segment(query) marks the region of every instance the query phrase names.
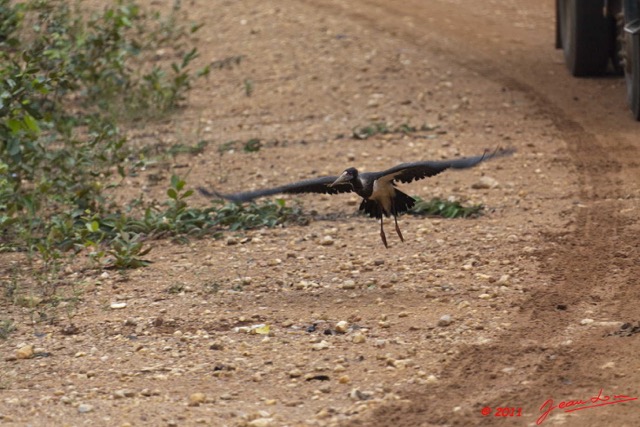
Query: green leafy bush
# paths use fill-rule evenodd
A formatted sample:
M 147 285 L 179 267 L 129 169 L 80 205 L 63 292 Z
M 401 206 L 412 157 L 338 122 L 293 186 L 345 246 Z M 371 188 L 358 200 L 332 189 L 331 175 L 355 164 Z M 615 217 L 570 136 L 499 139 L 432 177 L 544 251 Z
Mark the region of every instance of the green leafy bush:
M 208 74 L 208 68 L 197 71 L 190 71 L 191 62 L 198 57 L 197 49 L 184 49 L 183 39 L 198 29 L 197 25 L 187 27 L 177 22 L 179 7 L 175 7 L 168 17 L 146 13 L 133 1 L 117 1 L 95 11 L 80 10 L 78 4 L 62 0 L 45 1 L 37 0 L 21 3 L 0 0 L 0 249 L 23 248 L 39 253 L 46 261 L 61 257 L 56 251 L 74 249 L 85 239 L 94 239 L 96 235 L 79 226 L 86 217 L 111 219 L 122 214 L 105 190 L 118 186 L 121 180 L 136 168 L 134 151 L 120 130 L 134 119 L 159 117 L 179 108 L 195 77 Z M 174 63 L 165 63 L 152 59 L 159 47 L 173 52 L 186 51 L 181 60 Z M 101 243 L 117 243 L 123 234 L 111 235 L 101 235 Z
M 124 270 L 149 265 L 153 238 L 168 237 L 181 241 L 204 235 L 219 237 L 222 231 L 276 226 L 289 221 L 306 222 L 300 208 L 285 206 L 284 201 L 239 206 L 216 203 L 208 208 L 192 208 L 188 202 L 193 193 L 179 176 L 171 176 L 164 203 L 145 203 L 140 199 L 124 205 L 115 201 L 113 190 L 141 167 L 145 147 L 133 147 L 122 130 L 136 125 L 139 119 L 150 120 L 164 117 L 180 108 L 195 79 L 208 75 L 210 66 L 193 71 L 193 62 L 198 56 L 197 50 L 188 46 L 189 38 L 201 25 L 183 25 L 177 5 L 168 16 L 147 13 L 134 0 L 109 2 L 99 10 L 80 10 L 81 2 L 32 0 L 24 3 L 0 0 L 0 251 L 24 251 L 26 262 L 10 270 L 11 280 L 3 282 L 0 297 L 31 311 L 34 321 L 56 321 L 56 305 L 71 311 L 79 299 L 80 289 L 75 289 L 76 280 L 69 280 L 67 267 L 80 255 L 91 261 L 95 267 Z M 200 140 L 196 145 L 178 144 L 167 150 L 169 155 L 199 154 L 209 142 Z M 243 57 L 231 57 L 222 63 L 212 65 L 215 70 L 239 65 Z M 6 338 L 14 328 L 10 320 L 0 320 L 0 339 Z M 260 140 L 252 139 L 242 146 L 245 152 L 256 152 L 262 147 Z M 180 60 L 173 62 L 162 58 L 175 58 L 180 51 Z
M 267 200 L 260 204 L 252 203 L 244 205 L 232 203 L 228 203 L 215 210 L 214 222 L 220 226 L 227 227 L 231 230 L 250 229 L 264 227 L 274 227 L 288 222 L 292 222 L 300 224 L 306 224 L 308 220 L 303 214 L 299 207 L 288 207 L 283 199 L 276 199 L 275 201 Z
M 388 124 L 384 122 L 374 122 L 365 126 L 354 128 L 352 131 L 352 139 L 364 140 L 379 134 L 390 134 L 394 133 L 409 134 L 421 131 L 431 131 L 435 129 L 435 127 L 425 124 L 418 128 L 405 123 L 401 124 L 395 128 L 390 128 Z
M 483 205 L 477 205 L 463 206 L 459 201 L 452 201 L 436 198 L 426 201 L 418 197 L 415 197 L 416 203 L 409 213 L 414 215 L 437 216 L 448 218 L 465 218 L 479 215 L 483 209 Z

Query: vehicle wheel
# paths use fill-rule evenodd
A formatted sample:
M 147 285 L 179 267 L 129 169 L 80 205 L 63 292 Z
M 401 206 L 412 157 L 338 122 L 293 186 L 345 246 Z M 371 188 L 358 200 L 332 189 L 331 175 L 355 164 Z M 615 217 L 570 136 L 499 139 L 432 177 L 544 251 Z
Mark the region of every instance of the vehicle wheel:
M 634 28 L 640 30 L 640 19 L 627 25 L 627 29 L 632 31 L 625 31 L 625 46 L 626 50 L 625 69 L 624 68 L 627 90 L 627 99 L 633 115 L 636 120 L 640 120 L 640 32 L 634 31 Z
M 560 36 L 566 64 L 572 75 L 579 76 L 601 75 L 605 72 L 615 44 L 614 33 L 611 19 L 603 16 L 602 5 L 602 0 L 558 0 L 558 17 Z

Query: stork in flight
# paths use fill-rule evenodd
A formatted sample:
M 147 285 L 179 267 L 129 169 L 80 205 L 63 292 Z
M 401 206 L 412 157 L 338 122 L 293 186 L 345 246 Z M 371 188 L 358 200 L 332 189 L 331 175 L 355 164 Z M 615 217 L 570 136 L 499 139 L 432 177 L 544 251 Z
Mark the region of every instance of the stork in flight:
M 357 169 L 352 167 L 348 168 L 339 176 L 328 176 L 305 180 L 267 189 L 227 194 L 207 190 L 201 187 L 197 189 L 205 196 L 225 199 L 237 203 L 247 202 L 257 198 L 279 194 L 319 193 L 332 194 L 354 192 L 363 198 L 359 210 L 363 211 L 371 217 L 380 219 L 380 234 L 383 244 L 388 248 L 387 241 L 383 226 L 383 215 L 387 217 L 393 216 L 395 224 L 395 229 L 401 241 L 405 242 L 397 221 L 397 215 L 411 209 L 416 204 L 414 199 L 396 188 L 396 182 L 407 183 L 436 175 L 448 169 L 464 169 L 473 167 L 484 161 L 513 154 L 514 149 L 499 149 L 491 153 L 486 152 L 478 156 L 438 161 L 423 161 L 407 163 L 403 163 L 383 171 L 359 173 Z

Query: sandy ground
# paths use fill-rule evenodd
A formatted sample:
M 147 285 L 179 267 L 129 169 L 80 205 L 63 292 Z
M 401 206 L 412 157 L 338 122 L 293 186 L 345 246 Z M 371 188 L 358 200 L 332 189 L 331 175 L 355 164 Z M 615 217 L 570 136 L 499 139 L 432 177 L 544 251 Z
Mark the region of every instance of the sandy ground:
M 624 103 L 624 82 L 616 78 L 576 80 L 565 71 L 561 53 L 553 49 L 554 19 L 552 2 L 443 0 L 190 1 L 189 15 L 208 24 L 196 35 L 201 64 L 242 55 L 239 65 L 217 71 L 194 87 L 187 109 L 171 121 L 131 131 L 138 144 L 209 141 L 208 148 L 199 156 L 182 156 L 127 182 L 129 193 L 161 200 L 171 172 L 186 176 L 187 184 L 236 191 L 273 186 L 325 174 L 336 175 L 349 166 L 375 171 L 406 161 L 476 155 L 499 146 L 517 148 L 516 155 L 404 186 L 404 192 L 427 199 L 436 196 L 485 205 L 485 214 L 479 218 L 451 220 L 404 216 L 399 220 L 406 242 L 401 244 L 388 221 L 389 250 L 381 245 L 376 221 L 357 214 L 357 195 L 287 197 L 288 204 L 298 200 L 312 216 L 311 224 L 226 234 L 219 240 L 153 241 L 152 266 L 124 273 L 68 269 L 69 293 L 77 292 L 81 302 L 49 312 L 52 322 L 35 321 L 34 311 L 0 300 L 2 317 L 13 319 L 18 329 L 0 344 L 0 424 L 10 426 L 454 426 L 494 425 L 635 426 L 640 420 L 639 401 L 583 407 L 640 397 L 637 330 L 640 265 L 640 174 L 638 124 L 632 121 Z M 376 122 L 430 127 L 410 134 L 392 133 L 361 140 L 351 138 L 352 130 Z M 221 143 L 255 138 L 264 142 L 259 152 L 218 152 Z M 24 260 L 3 253 L 3 281 Z M 16 351 L 30 345 L 36 349 L 34 358 L 20 359 Z M 206 207 L 208 200 L 196 195 L 191 203 Z M 475 189 L 490 178 L 495 185 Z

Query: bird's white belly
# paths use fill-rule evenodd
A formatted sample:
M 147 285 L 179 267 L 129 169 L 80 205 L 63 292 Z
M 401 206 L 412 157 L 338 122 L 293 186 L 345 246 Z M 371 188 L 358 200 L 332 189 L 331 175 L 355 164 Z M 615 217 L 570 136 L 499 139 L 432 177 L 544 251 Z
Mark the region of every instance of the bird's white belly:
M 374 200 L 380 204 L 384 212 L 391 213 L 392 200 L 395 198 L 395 189 L 393 185 L 389 182 L 379 181 L 381 180 L 375 180 L 373 187 L 373 191 L 369 199 Z

